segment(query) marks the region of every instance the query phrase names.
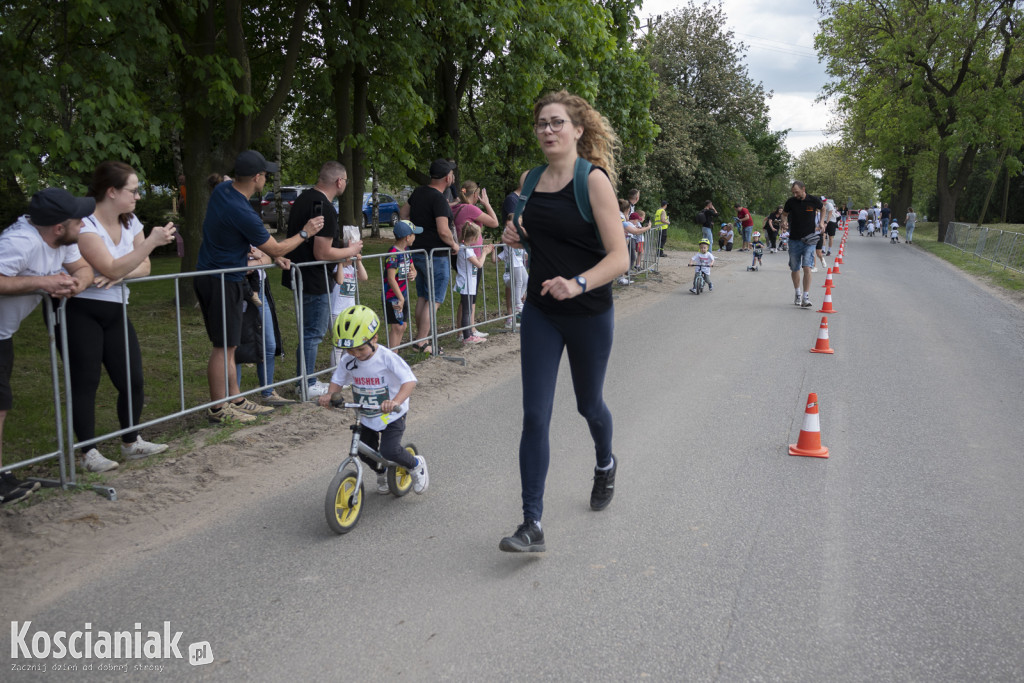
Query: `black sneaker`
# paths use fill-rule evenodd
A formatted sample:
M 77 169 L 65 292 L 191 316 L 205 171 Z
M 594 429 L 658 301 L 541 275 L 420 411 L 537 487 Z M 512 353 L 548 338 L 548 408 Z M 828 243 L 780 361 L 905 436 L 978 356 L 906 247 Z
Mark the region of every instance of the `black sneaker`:
M 34 491 L 39 488 L 38 482 L 23 482 L 19 480 L 10 472 L 5 472 L 0 477 L 0 504 L 12 503 L 24 499 Z
M 590 505 L 592 510 L 603 510 L 611 502 L 614 492 L 615 477 L 617 469 L 617 459 L 613 455 L 612 460 L 612 466 L 607 470 L 602 470 L 595 468 L 594 482 L 591 496 Z
M 506 552 L 542 552 L 546 551 L 543 532 L 539 523 L 533 520 L 527 520 L 518 527 L 514 535 L 503 538 L 499 544 L 499 550 Z

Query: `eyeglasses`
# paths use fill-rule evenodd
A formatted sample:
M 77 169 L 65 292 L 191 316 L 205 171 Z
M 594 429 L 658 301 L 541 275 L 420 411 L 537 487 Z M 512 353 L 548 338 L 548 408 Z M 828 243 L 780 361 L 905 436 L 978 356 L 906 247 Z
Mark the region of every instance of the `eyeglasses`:
M 537 134 L 542 134 L 549 126 L 552 132 L 560 132 L 563 128 L 567 120 L 561 119 L 554 119 L 550 121 L 539 121 L 534 124 L 534 129 Z
M 128 193 L 133 196 L 137 197 L 141 197 L 141 193 L 138 186 L 134 188 L 122 188 L 122 190 Z

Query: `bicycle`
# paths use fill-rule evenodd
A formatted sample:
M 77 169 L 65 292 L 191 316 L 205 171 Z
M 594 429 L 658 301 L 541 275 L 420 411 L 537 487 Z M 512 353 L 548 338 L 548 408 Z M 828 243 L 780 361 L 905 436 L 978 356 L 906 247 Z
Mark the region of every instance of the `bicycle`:
M 388 488 L 395 497 L 403 497 L 412 490 L 413 482 L 411 474 L 403 467 L 385 458 L 376 450 L 363 443 L 361 437 L 364 427 L 358 419 L 350 428 L 353 433 L 349 454 L 341 463 L 329 486 L 325 499 L 325 513 L 328 525 L 336 534 L 345 534 L 352 530 L 359 521 L 363 500 L 363 466 L 360 454 L 379 467 L 386 467 Z M 380 412 L 378 407 L 345 402 L 343 398 L 331 398 L 331 406 L 335 408 L 355 409 L 359 412 Z M 414 444 L 407 443 L 402 447 L 413 456 L 419 455 Z
M 697 295 L 701 294 L 706 283 L 707 284 L 711 284 L 706 280 L 706 275 L 703 271 L 703 266 L 696 266 L 691 262 L 687 267 L 696 267 L 696 271 L 694 277 L 693 286 L 690 291 Z M 709 265 L 708 268 L 713 267 L 713 265 Z

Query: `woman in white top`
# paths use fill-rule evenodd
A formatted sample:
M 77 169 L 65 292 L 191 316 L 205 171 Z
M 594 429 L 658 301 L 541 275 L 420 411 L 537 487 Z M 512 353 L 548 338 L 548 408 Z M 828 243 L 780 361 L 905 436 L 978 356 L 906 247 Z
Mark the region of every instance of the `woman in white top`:
M 95 168 L 88 195 L 96 199 L 95 213 L 84 220 L 79 239 L 79 250 L 96 274 L 94 284 L 67 302 L 68 351 L 74 428 L 78 443 L 95 438 L 95 400 L 100 381 L 101 367 L 105 367 L 112 383 L 118 392 L 117 409 L 120 426 L 124 429 L 139 423 L 143 404 L 143 384 L 141 354 L 137 336 L 131 322 L 122 314 L 122 300 L 127 304 L 129 292 L 124 280 L 148 275 L 150 271 L 149 255 L 156 248 L 174 241 L 175 227 L 171 224 L 154 227 L 147 238 L 134 211 L 139 191 L 139 177 L 129 165 L 109 160 Z M 144 441 L 136 430 L 122 434 L 122 455 L 132 459 L 160 453 L 168 447 Z M 106 458 L 90 445 L 84 455 L 85 470 L 101 472 L 117 468 L 117 462 Z M 125 325 L 127 329 L 127 348 L 125 342 Z

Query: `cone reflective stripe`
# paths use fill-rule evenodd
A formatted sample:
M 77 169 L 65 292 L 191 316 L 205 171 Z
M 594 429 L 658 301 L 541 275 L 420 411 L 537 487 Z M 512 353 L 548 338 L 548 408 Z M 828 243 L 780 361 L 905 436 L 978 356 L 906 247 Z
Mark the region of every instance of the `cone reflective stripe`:
M 834 275 L 836 275 L 841 274 L 838 266 L 839 265 L 834 263 L 834 265 L 830 272 Z
M 833 267 L 828 268 L 825 283 L 823 287 L 827 289 L 834 287 L 833 278 L 832 278 L 834 271 Z
M 813 353 L 833 354 L 834 352 L 829 345 L 829 341 L 827 321 L 827 317 L 822 317 L 818 335 L 815 347 L 810 350 Z
M 840 248 L 837 257 L 834 261 L 834 265 L 839 265 L 843 263 L 843 250 L 844 249 Z
M 826 288 L 826 292 L 824 298 L 823 304 L 823 308 L 816 312 L 829 314 L 832 313 L 836 313 L 832 305 L 831 288 Z
M 790 455 L 825 458 L 829 458 L 829 452 L 827 448 L 821 445 L 820 434 L 820 426 L 818 412 L 818 401 L 816 393 L 809 393 L 802 428 L 799 435 L 797 444 L 791 444 L 788 451 Z

